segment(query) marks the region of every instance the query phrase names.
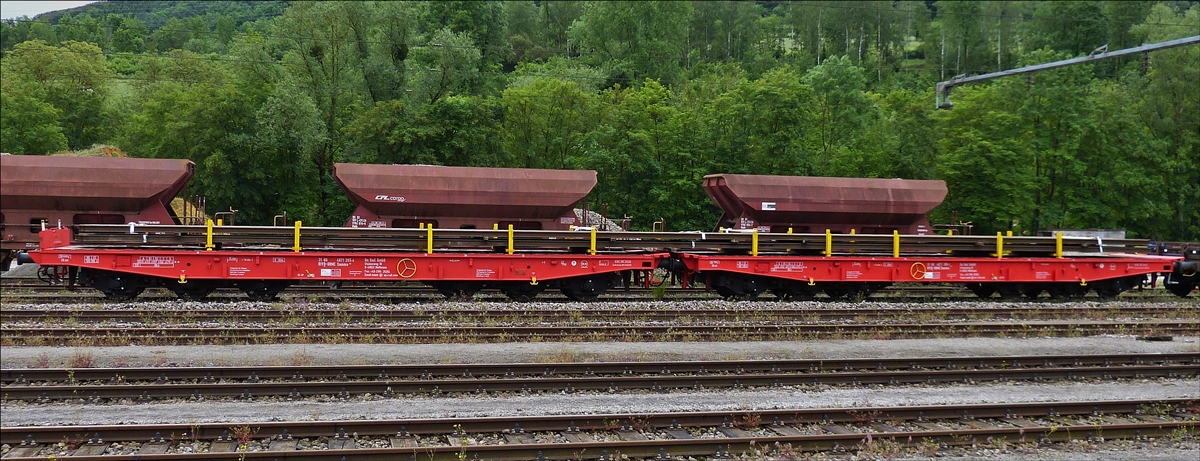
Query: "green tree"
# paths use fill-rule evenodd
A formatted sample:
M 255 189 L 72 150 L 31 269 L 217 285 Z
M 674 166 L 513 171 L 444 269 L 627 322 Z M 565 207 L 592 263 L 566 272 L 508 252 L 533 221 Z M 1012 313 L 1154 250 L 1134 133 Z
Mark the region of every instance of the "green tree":
M 1048 46 L 1054 50 L 1065 52 L 1069 57 L 1088 53 L 1101 45 L 1110 44 L 1108 27 L 1102 4 L 1096 1 L 1052 1 L 1039 3 L 1033 16 L 1032 31 L 1027 37 L 1028 49 L 1036 49 Z M 1072 21 L 1068 27 L 1063 21 Z
M 449 0 L 430 3 L 428 8 L 429 22 L 434 26 L 429 29 L 436 31 L 444 28 L 455 34 L 471 37 L 480 57 L 477 63 L 479 69 L 488 72 L 500 71 L 501 63 L 509 56 L 510 46 L 507 40 L 508 34 L 507 14 L 501 1 L 477 1 Z M 477 81 L 475 85 L 482 85 L 483 81 Z
M 941 208 L 942 213 L 956 212 L 961 220 L 974 223 L 977 233 L 986 235 L 996 231 L 1030 229 L 1025 219 L 1032 214 L 1034 198 L 1038 188 L 1032 166 L 1034 162 L 1033 154 L 1022 143 L 1021 134 L 1026 128 L 1026 122 L 1017 115 L 1005 110 L 996 110 L 1005 105 L 1007 96 L 992 86 L 968 86 L 957 90 L 955 110 L 938 112 L 941 148 L 937 156 L 936 176 L 946 182 L 949 192 Z
M 125 18 L 117 29 L 113 34 L 111 40 L 113 49 L 118 52 L 126 52 L 139 53 L 145 51 L 145 38 L 148 32 L 144 24 L 140 21 L 134 18 Z
M 67 141 L 58 122 L 60 111 L 45 100 L 44 88 L 4 66 L 0 74 L 0 143 L 0 152 L 19 154 L 43 154 L 65 150 L 68 146 Z
M 502 166 L 505 160 L 500 156 L 499 104 L 496 100 L 463 96 L 448 96 L 430 104 L 407 105 L 401 100 L 383 101 L 358 116 L 344 128 L 347 140 L 346 160 L 361 163 L 429 164 L 464 166 Z
M 5 67 L 11 71 L 23 74 L 46 96 L 44 100 L 55 107 L 59 114 L 59 124 L 70 148 L 75 149 L 88 147 L 105 139 L 108 134 L 108 125 L 104 107 L 109 91 L 109 79 L 113 76 L 99 47 L 90 43 L 67 41 L 60 47 L 52 46 L 41 40 L 32 40 L 16 44 L 12 53 L 5 58 Z
M 819 136 L 814 109 L 816 95 L 811 86 L 803 84 L 796 72 L 786 68 L 779 68 L 769 72 L 758 80 L 745 82 L 715 98 L 705 111 L 712 150 L 705 157 L 712 160 L 705 162 L 717 172 L 760 174 L 804 175 L 818 173 L 818 160 L 809 146 L 809 139 Z
M 423 48 L 416 54 L 415 60 L 428 70 L 419 74 L 416 82 L 419 92 L 417 97 L 432 105 L 445 96 L 467 91 L 478 66 L 480 55 L 479 50 L 472 46 L 472 40 L 466 34 L 453 32 L 447 28 L 434 33 L 431 37 L 431 46 Z
M 891 91 L 881 96 L 878 101 L 882 118 L 870 128 L 882 139 L 880 150 L 873 153 L 877 158 L 875 167 L 867 176 L 876 177 L 914 179 L 933 179 L 935 162 L 938 156 L 938 135 L 932 107 L 928 102 L 933 96 L 931 91 L 915 92 L 901 89 Z
M 598 171 L 599 182 L 593 194 L 595 203 L 606 204 L 624 214 L 632 216 L 638 228 L 647 229 L 651 221 L 664 217 L 672 208 L 663 195 L 670 154 L 675 148 L 678 131 L 676 125 L 678 112 L 673 105 L 671 92 L 657 82 L 648 79 L 639 89 L 613 87 L 601 93 L 597 106 L 598 123 L 588 132 L 580 157 L 581 166 Z
M 865 92 L 866 81 L 861 68 L 852 64 L 847 56 L 837 56 L 829 59 L 805 73 L 801 81 L 812 87 L 814 94 L 815 130 L 814 139 L 819 157 L 815 162 L 814 172 L 824 175 L 852 175 L 853 168 L 846 168 L 845 160 L 859 155 L 856 144 L 877 108 Z
M 1163 155 L 1155 160 L 1155 170 L 1170 186 L 1163 197 L 1170 208 L 1169 226 L 1158 238 L 1200 241 L 1200 93 L 1197 89 L 1195 76 L 1200 74 L 1200 47 L 1191 46 L 1157 52 L 1151 55 L 1149 73 L 1142 79 L 1133 79 L 1129 90 L 1142 97 L 1138 106 L 1142 123 L 1149 127 L 1156 138 L 1167 142 Z M 1200 5 L 1192 5 L 1187 11 L 1181 11 L 1164 4 L 1154 5 L 1144 23 L 1134 27 L 1131 32 L 1151 43 L 1194 35 L 1200 28 Z
M 646 1 L 642 2 L 594 2 L 585 4 L 583 14 L 570 28 L 570 38 L 586 56 L 589 63 L 609 70 L 610 75 L 638 82 L 648 78 L 663 81 L 674 81 L 681 70 L 681 64 L 686 52 L 687 22 L 692 12 L 692 6 L 690 2 Z
M 595 96 L 581 90 L 576 83 L 552 78 L 534 78 L 526 83 L 511 87 L 504 91 L 501 103 L 504 109 L 503 144 L 504 150 L 509 159 L 508 166 L 528 168 L 545 168 L 568 169 L 578 167 L 578 159 L 583 139 L 592 126 Z
M 345 39 L 354 36 L 348 21 L 345 8 L 332 2 L 297 2 L 290 5 L 282 16 L 273 23 L 272 34 L 280 38 L 277 44 L 284 52 L 282 63 L 290 78 L 316 105 L 328 137 L 311 157 L 318 173 L 318 216 L 328 216 L 330 207 L 344 195 L 338 189 L 332 177 L 333 164 L 343 147 L 342 127 L 350 117 L 350 109 L 360 107 L 367 95 L 363 90 L 364 82 L 355 41 Z

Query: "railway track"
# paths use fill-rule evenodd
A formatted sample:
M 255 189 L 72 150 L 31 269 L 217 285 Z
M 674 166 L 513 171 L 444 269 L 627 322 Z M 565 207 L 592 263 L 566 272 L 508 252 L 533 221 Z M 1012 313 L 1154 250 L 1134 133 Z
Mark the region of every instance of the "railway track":
M 360 284 L 351 282 L 336 286 L 315 284 L 309 285 L 301 284 L 290 286 L 280 294 L 282 299 L 325 301 L 333 300 L 438 301 L 447 299 L 434 288 L 417 284 Z M 0 280 L 0 299 L 11 302 L 66 302 L 99 301 L 106 299 L 102 293 L 87 287 L 71 288 L 62 284 L 49 284 L 33 278 L 7 277 Z M 912 285 L 889 286 L 871 295 L 872 300 L 916 300 L 932 302 L 958 300 L 984 300 L 1007 301 L 997 296 L 990 298 L 980 298 L 964 287 L 952 285 L 940 286 Z M 662 287 L 656 288 L 631 287 L 627 288 L 617 287 L 600 297 L 600 301 L 641 301 L 665 299 L 672 300 L 707 300 L 721 298 L 717 293 L 699 288 Z M 1176 301 L 1178 297 L 1160 289 L 1131 290 L 1122 294 L 1121 299 L 1149 301 L 1153 300 Z M 221 288 L 208 295 L 207 301 L 224 302 L 248 299 L 245 294 L 237 289 Z M 143 301 L 174 300 L 178 296 L 167 289 L 151 288 L 138 298 Z M 503 293 L 493 290 L 484 290 L 474 296 L 472 300 L 510 302 Z M 567 297 L 552 291 L 540 293 L 537 300 L 549 302 L 571 302 Z M 772 294 L 766 293 L 758 298 L 764 300 L 776 300 Z M 828 296 L 821 294 L 816 299 L 832 301 Z M 1101 300 L 1094 293 L 1085 299 Z
M 265 398 L 303 399 L 308 398 L 369 399 L 424 395 L 554 392 L 670 391 L 680 389 L 728 389 L 808 385 L 884 385 L 966 383 L 997 381 L 1023 381 L 1179 377 L 1200 375 L 1200 353 L 1122 354 L 1098 355 L 809 360 L 657 362 L 517 364 L 342 366 L 44 369 L 3 369 L 0 390 L 5 401 L 48 402 L 148 402 L 165 399 L 199 400 L 217 398 L 249 400 Z
M 1162 400 L 1054 402 L 927 406 L 798 409 L 672 413 L 601 414 L 519 417 L 414 419 L 378 421 L 331 421 L 185 424 L 22 427 L 0 427 L 0 441 L 13 447 L 4 459 L 43 459 L 65 455 L 81 461 L 140 459 L 272 459 L 339 460 L 425 459 L 436 460 L 488 459 L 497 460 L 570 459 L 676 459 L 690 455 L 725 461 L 736 455 L 767 456 L 814 452 L 854 452 L 869 456 L 895 456 L 909 451 L 931 456 L 955 446 L 1035 447 L 1073 439 L 1095 444 L 1112 439 L 1183 438 L 1200 429 L 1200 407 L 1187 398 Z
M 402 344 L 427 343 L 635 341 L 770 341 L 836 339 L 901 339 L 943 337 L 1009 337 L 1086 336 L 1109 334 L 1156 336 L 1187 335 L 1200 331 L 1200 320 L 1149 320 L 1132 322 L 1124 320 L 1072 320 L 991 322 L 824 324 L 783 325 L 771 323 L 748 325 L 629 325 L 483 326 L 446 324 L 435 326 L 380 325 L 368 327 L 346 326 L 329 327 L 319 326 L 194 327 L 190 326 L 32 327 L 5 325 L 1 330 L 4 345 L 114 346 L 119 345 L 179 345 L 323 343 Z
M 950 320 L 957 319 L 1011 319 L 1040 320 L 1084 317 L 1099 319 L 1128 318 L 1200 318 L 1200 311 L 1172 305 L 1159 306 L 1142 304 L 1112 305 L 1083 310 L 1078 307 L 1048 304 L 1028 306 L 941 306 L 935 307 L 905 306 L 874 308 L 797 307 L 780 308 L 739 305 L 721 305 L 713 303 L 706 306 L 643 305 L 622 307 L 587 307 L 576 309 L 516 309 L 438 305 L 394 306 L 367 308 L 329 304 L 325 306 L 298 306 L 284 310 L 273 308 L 181 308 L 171 305 L 124 309 L 43 308 L 39 305 L 11 306 L 0 312 L 0 323 L 22 322 L 88 324 L 108 322 L 135 323 L 148 325 L 230 322 L 302 323 L 308 325 L 336 323 L 423 322 L 442 322 L 446 321 L 520 323 L 572 323 L 605 322 L 615 324 L 635 322 L 741 322 L 768 321 L 781 324 L 853 320 L 870 321 L 926 319 Z

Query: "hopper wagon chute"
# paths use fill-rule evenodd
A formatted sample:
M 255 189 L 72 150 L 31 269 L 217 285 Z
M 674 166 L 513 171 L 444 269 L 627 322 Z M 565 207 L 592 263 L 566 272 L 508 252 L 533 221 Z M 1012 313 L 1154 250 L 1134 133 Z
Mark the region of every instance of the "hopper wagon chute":
M 340 163 L 335 165 L 335 178 L 356 208 L 345 226 L 352 227 L 413 228 L 427 226 L 446 229 L 491 229 L 494 225 L 504 230 L 509 225 L 518 230 L 565 230 L 582 224 L 574 209 L 598 182 L 594 170 L 558 170 L 417 165 L 376 165 Z
M 3 255 L 2 268 L 7 269 L 14 252 L 38 247 L 38 232 L 45 227 L 70 227 L 77 224 L 180 224 L 170 206 L 171 200 L 182 191 L 195 172 L 193 162 L 181 159 L 160 159 L 11 155 L 2 155 L 0 159 L 0 222 L 3 227 L 0 248 Z
M 926 214 L 942 202 L 947 193 L 945 182 L 936 180 L 874 179 L 730 174 L 713 174 L 704 177 L 704 190 L 723 212 L 717 227 L 732 229 L 756 229 L 762 232 L 785 233 L 790 229 L 796 233 L 824 233 L 827 229 L 833 233 L 888 234 L 898 230 L 901 234 L 916 235 L 932 233 Z

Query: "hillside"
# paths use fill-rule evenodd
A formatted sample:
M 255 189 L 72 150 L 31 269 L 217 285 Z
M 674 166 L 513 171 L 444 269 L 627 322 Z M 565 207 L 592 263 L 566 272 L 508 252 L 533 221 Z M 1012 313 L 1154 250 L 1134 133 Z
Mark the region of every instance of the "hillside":
M 143 22 L 149 30 L 154 30 L 162 26 L 170 19 L 185 19 L 196 16 L 225 15 L 233 18 L 238 25 L 281 15 L 287 6 L 287 2 L 282 1 L 145 1 L 112 0 L 98 2 L 70 9 L 50 12 L 39 15 L 32 19 L 43 19 L 52 24 L 57 24 L 62 17 L 68 15 L 77 16 L 90 15 L 94 17 L 104 17 L 110 14 L 125 15 L 131 16 Z

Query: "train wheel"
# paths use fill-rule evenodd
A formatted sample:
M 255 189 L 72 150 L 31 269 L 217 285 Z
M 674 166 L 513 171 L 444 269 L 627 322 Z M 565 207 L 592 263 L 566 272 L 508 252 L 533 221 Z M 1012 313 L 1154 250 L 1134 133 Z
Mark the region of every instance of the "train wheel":
M 1112 279 L 1103 281 L 1093 282 L 1092 287 L 1101 299 L 1110 300 L 1115 298 L 1125 291 L 1136 287 L 1141 283 L 1144 278 L 1140 276 L 1135 277 L 1131 277 Z
M 605 275 L 578 277 L 567 280 L 561 290 L 568 298 L 575 301 L 588 302 L 594 300 L 608 290 L 613 281 L 612 277 Z
M 190 281 L 186 283 L 179 283 L 176 281 L 171 281 L 168 286 L 177 296 L 180 299 L 191 301 L 198 301 L 203 299 L 208 296 L 211 292 L 215 290 L 216 286 L 210 283 L 201 281 Z
M 512 300 L 518 302 L 528 302 L 533 300 L 543 289 L 544 285 L 534 285 L 524 282 L 512 282 L 506 284 L 501 287 L 501 291 Z
M 1165 286 L 1168 291 L 1173 294 L 1180 297 L 1185 297 L 1189 296 L 1191 292 L 1195 290 L 1195 285 L 1190 283 L 1178 283 L 1174 284 L 1169 284 Z
M 285 281 L 258 280 L 256 281 L 245 281 L 238 284 L 238 287 L 253 301 L 272 301 L 276 299 L 277 295 L 291 284 Z
M 975 283 L 971 283 L 966 285 L 968 289 L 980 298 L 989 298 L 997 291 L 996 287 L 990 284 Z
M 1163 286 L 1171 293 L 1180 297 L 1187 297 L 1197 286 L 1196 276 L 1188 277 L 1181 277 L 1174 273 L 1172 273 L 1167 275 Z
M 745 277 L 737 275 L 719 274 L 712 277 L 711 282 L 711 286 L 719 295 L 728 300 L 755 300 L 766 288 L 765 283 L 757 278 L 751 277 Z
M 112 301 L 129 301 L 134 299 L 144 291 L 146 283 L 143 277 L 135 275 L 90 270 L 83 272 L 82 277 L 86 284 L 102 292 L 106 298 Z
M 450 300 L 470 300 L 476 293 L 482 289 L 482 285 L 477 283 L 467 282 L 439 282 L 430 284 L 435 288 L 444 296 Z

